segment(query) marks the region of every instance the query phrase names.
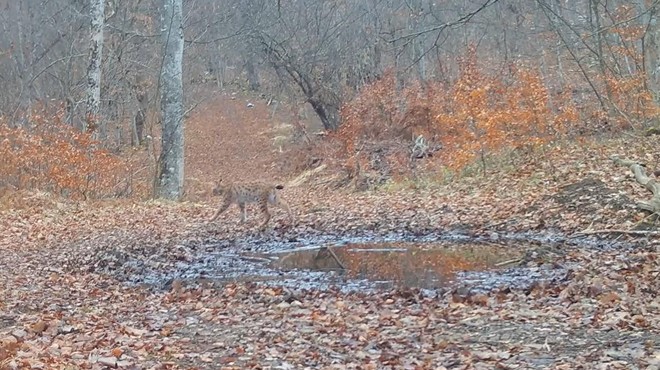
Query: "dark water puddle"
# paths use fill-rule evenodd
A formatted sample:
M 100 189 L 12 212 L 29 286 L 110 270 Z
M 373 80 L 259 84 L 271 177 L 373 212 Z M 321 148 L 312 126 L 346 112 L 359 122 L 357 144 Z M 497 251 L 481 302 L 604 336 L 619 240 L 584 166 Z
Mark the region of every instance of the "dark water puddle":
M 588 237 L 572 238 L 551 232 L 541 233 L 500 234 L 492 232 L 477 236 L 458 231 L 415 235 L 404 231 L 383 235 L 373 235 L 364 231 L 341 235 L 308 233 L 304 236 L 266 235 L 262 234 L 244 235 L 239 239 L 210 240 L 175 246 L 156 255 L 147 252 L 143 257 L 119 251 L 118 262 L 106 271 L 121 280 L 158 289 L 167 289 L 174 279 L 192 283 L 211 280 L 216 286 L 232 282 L 254 282 L 258 284 L 288 287 L 294 289 L 337 289 L 344 292 L 362 292 L 401 287 L 414 287 L 435 294 L 457 287 L 472 292 L 485 292 L 503 288 L 526 289 L 537 283 L 563 281 L 571 267 L 561 255 L 572 249 L 625 249 L 633 246 L 624 242 L 617 242 Z M 517 263 L 522 257 L 523 263 Z
M 377 282 L 386 282 L 393 286 L 397 286 L 433 289 L 446 287 L 454 281 L 457 273 L 467 271 L 483 271 L 495 268 L 498 264 L 521 258 L 521 252 L 515 253 L 509 248 L 487 244 L 442 245 L 438 243 L 387 242 L 385 243 L 353 243 L 338 247 L 304 248 L 280 252 L 257 255 L 255 257 L 269 259 L 269 267 L 285 271 L 300 270 L 334 272 L 350 279 L 366 280 Z
M 503 288 L 524 289 L 538 282 L 563 280 L 570 266 L 548 263 L 517 264 L 529 251 L 550 247 L 569 248 L 572 242 L 542 235 L 528 238 L 522 235 L 506 237 L 477 237 L 459 234 L 404 236 L 394 234 L 387 236 L 334 237 L 330 235 L 292 240 L 242 239 L 238 241 L 224 240 L 214 244 L 209 243 L 184 247 L 176 261 L 153 268 L 143 261 L 131 261 L 123 266 L 122 280 L 154 287 L 167 289 L 174 279 L 192 282 L 210 281 L 217 285 L 235 282 L 254 282 L 258 284 L 287 287 L 293 289 L 336 289 L 347 293 L 376 291 L 398 287 L 413 287 L 434 295 L 456 286 L 467 287 L 469 291 L 476 292 Z M 166 258 L 172 260 L 170 252 Z

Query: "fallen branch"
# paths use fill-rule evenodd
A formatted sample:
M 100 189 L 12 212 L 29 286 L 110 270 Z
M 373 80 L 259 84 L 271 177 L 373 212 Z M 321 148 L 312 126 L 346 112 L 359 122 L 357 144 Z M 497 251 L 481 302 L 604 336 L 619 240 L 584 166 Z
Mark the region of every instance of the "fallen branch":
M 313 169 L 305 171 L 293 180 L 288 183 L 286 187 L 294 187 L 299 186 L 303 184 L 309 180 L 312 176 L 324 170 L 327 166 L 324 164 L 321 165 Z
M 660 231 L 646 230 L 634 230 L 612 229 L 603 229 L 599 230 L 588 230 L 577 232 L 573 235 L 588 235 L 595 234 L 610 233 L 614 233 L 634 235 L 648 235 L 653 236 L 660 235 Z
M 344 270 L 346 270 L 346 268 L 334 251 L 331 247 L 326 247 L 327 249 L 333 257 L 340 267 Z
M 274 261 L 268 258 L 253 256 L 241 256 L 240 258 L 247 261 L 257 262 L 261 262 L 270 263 Z
M 652 193 L 653 195 L 649 201 L 641 201 L 637 202 L 637 207 L 653 214 L 660 214 L 660 185 L 653 179 L 648 177 L 645 172 L 644 167 L 640 164 L 630 160 L 622 159 L 618 155 L 613 155 L 609 157 L 618 165 L 628 167 L 633 173 L 637 182 Z
M 522 258 L 519 258 L 510 260 L 500 262 L 494 265 L 495 267 L 499 267 L 515 263 L 518 263 L 522 261 L 524 259 Z

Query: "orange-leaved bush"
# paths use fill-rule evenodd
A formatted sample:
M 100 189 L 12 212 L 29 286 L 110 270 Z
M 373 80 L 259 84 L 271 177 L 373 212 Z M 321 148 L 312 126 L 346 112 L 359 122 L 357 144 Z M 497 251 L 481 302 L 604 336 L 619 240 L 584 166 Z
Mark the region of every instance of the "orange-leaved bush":
M 84 133 L 62 122 L 63 111 L 59 110 L 56 114 L 30 114 L 23 118 L 25 123 L 15 127 L 7 124 L 6 120 L 0 123 L 0 157 L 4 160 L 0 161 L 0 184 L 17 190 L 26 189 L 38 189 L 48 191 L 75 198 L 95 198 L 116 195 L 117 186 L 126 174 L 125 163 L 117 156 L 102 148 L 99 142 L 93 140 L 91 133 Z
M 611 95 L 612 104 L 620 111 L 626 113 L 626 117 L 614 116 L 613 122 L 620 126 L 626 126 L 630 122 L 624 122 L 630 119 L 639 120 L 644 120 L 651 117 L 656 117 L 660 115 L 660 109 L 654 99 L 652 94 L 645 86 L 645 76 L 641 71 L 634 74 L 623 77 L 619 77 L 608 74 L 605 80 Z
M 397 169 L 402 172 L 402 167 L 414 167 L 413 149 L 422 136 L 428 145 L 442 144 L 442 148 L 430 159 L 447 167 L 458 169 L 473 161 L 476 157 L 497 153 L 503 149 L 535 146 L 547 142 L 555 138 L 580 119 L 578 111 L 569 94 L 563 93 L 551 94 L 537 69 L 511 64 L 507 76 L 493 76 L 485 73 L 478 67 L 476 49 L 472 46 L 459 63 L 460 73 L 454 82 L 429 81 L 423 85 L 418 83 L 402 86 L 397 85 L 396 78 L 391 71 L 384 74 L 381 79 L 363 89 L 357 97 L 342 107 L 343 126 L 332 136 L 341 144 L 339 152 L 348 165 L 363 164 L 374 169 L 376 163 L 394 175 Z
M 508 78 L 484 75 L 477 67 L 476 52 L 472 48 L 461 64 L 461 75 L 446 94 L 452 99 L 435 100 L 434 106 L 444 107 L 435 117 L 446 149 L 443 153 L 448 167 L 459 168 L 467 164 L 477 156 L 497 153 L 504 149 L 517 149 L 523 147 L 531 147 L 548 142 L 564 132 L 569 125 L 578 121 L 579 116 L 576 108 L 568 95 L 556 94 L 552 99 L 538 71 L 531 68 L 523 68 L 514 64 L 510 66 Z
M 417 84 L 404 88 L 398 88 L 394 71 L 387 70 L 381 78 L 365 88 L 349 103 L 342 106 L 342 126 L 329 137 L 337 144 L 331 158 L 338 158 L 351 172 L 357 168 L 374 169 L 383 174 L 394 177 L 405 173 L 410 166 L 411 155 L 408 145 L 418 136 L 432 137 L 435 132 L 433 125 L 433 113 L 430 100 L 432 88 L 424 89 Z

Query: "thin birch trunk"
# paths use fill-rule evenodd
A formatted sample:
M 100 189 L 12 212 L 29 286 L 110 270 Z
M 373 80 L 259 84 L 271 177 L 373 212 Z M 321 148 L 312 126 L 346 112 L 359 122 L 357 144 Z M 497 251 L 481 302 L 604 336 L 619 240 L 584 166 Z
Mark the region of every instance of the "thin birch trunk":
M 182 196 L 184 175 L 184 136 L 183 103 L 182 68 L 184 41 L 182 23 L 182 0 L 165 0 L 163 7 L 161 31 L 165 48 L 165 52 L 161 74 L 161 97 L 162 135 L 157 192 L 157 197 L 173 200 L 177 200 Z

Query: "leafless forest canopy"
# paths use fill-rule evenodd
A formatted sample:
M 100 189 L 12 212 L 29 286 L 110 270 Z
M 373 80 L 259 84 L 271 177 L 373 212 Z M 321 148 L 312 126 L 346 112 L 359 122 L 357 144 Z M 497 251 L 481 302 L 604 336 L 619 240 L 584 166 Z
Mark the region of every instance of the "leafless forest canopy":
M 584 0 L 572 1 L 536 0 L 425 1 L 358 0 L 330 1 L 308 0 L 279 1 L 271 0 L 184 1 L 184 31 L 185 35 L 184 80 L 187 106 L 191 107 L 199 99 L 202 83 L 212 81 L 222 88 L 254 90 L 269 98 L 306 100 L 327 113 L 324 123 L 330 129 L 339 123 L 338 110 L 342 102 L 350 100 L 362 86 L 378 78 L 387 69 L 393 68 L 401 85 L 414 81 L 450 81 L 457 78 L 457 59 L 472 45 L 476 46 L 481 66 L 490 72 L 504 74 L 510 62 L 525 62 L 540 68 L 545 81 L 553 91 L 560 91 L 568 81 L 580 93 L 606 100 L 607 94 L 601 75 L 628 76 L 644 71 L 649 89 L 657 88 L 657 2 Z M 83 118 L 89 41 L 89 2 L 77 0 L 29 0 L 25 1 L 2 1 L 0 16 L 3 31 L 0 40 L 1 114 L 14 120 L 37 105 L 65 105 L 70 123 L 79 124 Z M 155 99 L 162 51 L 159 35 L 159 2 L 151 0 L 108 0 L 106 4 L 102 89 L 102 117 L 110 128 L 129 123 L 139 105 L 140 94 L 146 93 L 150 102 Z
M 380 121 L 397 121 L 409 125 L 444 127 L 452 140 L 489 140 L 500 147 L 523 136 L 511 136 L 507 139 L 487 134 L 487 130 L 515 130 L 507 122 L 521 122 L 525 127 L 555 115 L 572 130 L 578 130 L 576 122 L 595 124 L 596 131 L 615 120 L 629 127 L 643 127 L 656 118 L 659 81 L 657 0 L 614 1 L 592 0 L 481 0 L 477 1 L 377 0 L 322 1 L 318 0 L 183 0 L 183 30 L 185 45 L 183 64 L 184 110 L 187 114 L 219 93 L 249 94 L 269 102 L 277 101 L 306 106 L 327 131 L 335 131 L 344 126 L 343 139 L 349 151 L 365 144 L 350 136 L 366 135 L 354 122 L 376 127 Z M 54 115 L 78 130 L 90 125 L 90 104 L 94 47 L 89 48 L 94 32 L 93 15 L 100 3 L 80 0 L 4 1 L 0 1 L 0 76 L 3 88 L 0 92 L 0 114 L 8 127 L 28 127 L 35 116 Z M 162 18 L 163 5 L 153 0 L 106 0 L 104 8 L 98 137 L 110 148 L 140 144 L 148 133 L 157 133 L 165 46 L 161 36 L 170 26 Z M 527 108 L 511 106 L 492 109 L 498 94 Z M 377 86 L 385 81 L 404 98 L 385 99 L 386 92 Z M 468 134 L 450 136 L 459 124 L 478 127 L 460 128 Z M 459 152 L 485 150 L 482 144 L 478 147 L 463 147 Z M 414 100 L 425 94 L 425 103 L 416 107 Z M 479 129 L 479 116 L 490 116 Z M 556 132 L 543 129 L 545 137 Z M 463 107 L 454 103 L 463 98 Z M 425 138 L 435 137 L 426 130 Z

